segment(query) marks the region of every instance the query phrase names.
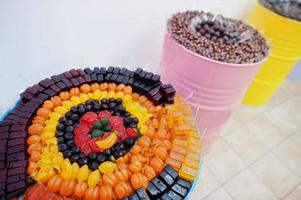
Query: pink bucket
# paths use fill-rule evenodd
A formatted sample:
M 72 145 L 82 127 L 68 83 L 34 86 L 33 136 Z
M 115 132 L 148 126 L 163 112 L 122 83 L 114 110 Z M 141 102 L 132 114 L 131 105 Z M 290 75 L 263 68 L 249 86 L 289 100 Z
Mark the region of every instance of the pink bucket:
M 164 81 L 172 83 L 180 94 L 185 97 L 187 101 L 193 108 L 197 122 L 200 128 L 201 132 L 206 132 L 206 135 L 213 134 L 218 134 L 227 120 L 231 115 L 232 111 L 241 101 L 248 87 L 263 61 L 251 64 L 231 64 L 217 61 L 198 55 L 187 49 L 178 43 L 166 33 L 163 48 L 163 54 L 161 60 L 160 72 Z

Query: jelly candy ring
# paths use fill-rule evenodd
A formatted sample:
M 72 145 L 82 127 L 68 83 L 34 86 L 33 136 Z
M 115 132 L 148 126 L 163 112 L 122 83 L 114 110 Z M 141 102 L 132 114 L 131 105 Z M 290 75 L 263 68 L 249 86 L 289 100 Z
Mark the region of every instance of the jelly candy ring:
M 28 88 L 20 95 L 21 99 L 16 106 L 0 124 L 0 141 L 3 146 L 0 159 L 1 173 L 6 179 L 1 181 L 0 196 L 6 199 L 20 198 L 29 199 L 84 199 L 88 200 L 101 199 L 107 200 L 120 199 L 184 199 L 190 190 L 192 183 L 198 174 L 200 157 L 200 137 L 196 129 L 190 108 L 182 97 L 178 95 L 171 84 L 163 84 L 159 75 L 151 73 L 139 68 L 134 71 L 119 67 L 97 68 L 75 69 L 47 78 Z

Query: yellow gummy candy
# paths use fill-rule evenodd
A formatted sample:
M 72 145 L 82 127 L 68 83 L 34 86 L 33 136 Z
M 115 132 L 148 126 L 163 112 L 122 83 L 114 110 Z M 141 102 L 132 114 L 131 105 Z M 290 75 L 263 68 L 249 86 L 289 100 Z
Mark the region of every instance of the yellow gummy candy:
M 89 99 L 93 99 L 93 93 L 90 92 L 87 94 Z
M 58 121 L 59 119 L 62 115 L 60 115 L 60 114 L 56 112 L 53 112 L 49 114 L 49 118 L 54 121 Z
M 77 177 L 78 181 L 80 182 L 84 182 L 88 178 L 90 173 L 89 169 L 87 165 L 85 165 L 81 167 L 78 172 Z
M 63 107 L 64 107 L 68 110 L 74 105 L 69 101 L 63 101 L 62 103 Z
M 122 92 L 120 91 L 115 94 L 115 98 L 123 98 L 124 95 L 126 95 Z
M 114 90 L 110 90 L 108 93 L 108 98 L 114 98 L 115 96 L 115 91 Z
M 81 102 L 80 98 L 76 96 L 72 96 L 70 100 L 72 101 L 70 102 L 74 105 L 72 106 L 76 106 L 81 103 Z
M 101 98 L 108 98 L 108 92 L 106 91 L 102 91 Z
M 88 178 L 88 185 L 89 187 L 94 186 L 98 184 L 100 180 L 100 174 L 99 170 L 93 170 L 95 171 L 91 172 Z
M 102 173 L 106 174 L 107 173 L 114 172 L 114 170 L 115 170 L 117 166 L 114 162 L 108 161 L 101 163 L 99 167 L 99 169 Z
M 75 180 L 78 174 L 79 170 L 80 169 L 78 164 L 74 162 L 72 165 L 72 175 L 71 179 L 74 180 Z
M 93 95 L 93 99 L 101 99 L 101 91 L 98 89 L 94 91 Z
M 89 98 L 87 94 L 81 93 L 79 97 L 82 103 L 85 103 Z
M 61 106 L 59 106 L 55 108 L 54 111 L 62 115 L 63 115 L 68 111 L 65 107 Z
M 70 179 L 72 176 L 72 167 L 70 163 L 69 159 L 65 159 L 61 164 L 61 174 L 64 179 Z

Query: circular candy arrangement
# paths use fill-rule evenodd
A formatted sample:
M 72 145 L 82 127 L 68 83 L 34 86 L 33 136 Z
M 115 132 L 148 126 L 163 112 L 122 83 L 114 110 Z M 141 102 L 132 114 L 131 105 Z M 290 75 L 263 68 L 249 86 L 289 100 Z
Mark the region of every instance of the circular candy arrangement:
M 43 80 L 37 84 L 25 90 L 21 95 L 21 100 L 0 125 L 1 157 L 1 197 L 7 199 L 22 197 L 26 199 L 84 199 L 88 200 L 135 199 L 184 199 L 188 193 L 192 183 L 198 174 L 200 155 L 200 139 L 195 127 L 190 108 L 181 97 L 175 94 L 175 89 L 169 84 L 162 84 L 160 76 L 143 70 L 139 68 L 135 71 L 131 71 L 125 68 L 109 67 L 108 69 L 102 68 L 72 70 Z
M 269 48 L 263 36 L 257 31 L 250 26 L 240 21 L 201 11 L 185 11 L 187 12 L 178 13 L 172 16 L 167 25 L 168 31 L 172 38 L 188 49 L 202 56 L 215 60 L 228 63 L 234 63 L 239 64 L 260 62 L 262 60 L 267 56 Z

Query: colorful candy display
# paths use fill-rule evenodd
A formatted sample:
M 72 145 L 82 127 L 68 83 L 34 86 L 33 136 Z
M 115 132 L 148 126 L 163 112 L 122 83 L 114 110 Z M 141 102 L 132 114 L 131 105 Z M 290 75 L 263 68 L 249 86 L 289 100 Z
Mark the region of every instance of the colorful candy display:
M 135 71 L 131 71 L 124 68 L 110 67 L 79 70 L 72 70 L 43 80 L 37 84 L 25 90 L 21 95 L 21 99 L 15 108 L 0 124 L 0 136 L 1 198 L 10 199 L 17 197 L 22 197 L 29 200 L 34 199 L 84 199 L 88 200 L 139 199 L 184 199 L 188 193 L 192 184 L 198 173 L 200 157 L 200 138 L 195 127 L 190 108 L 170 84 L 162 84 L 160 76 L 143 70 L 139 68 Z

